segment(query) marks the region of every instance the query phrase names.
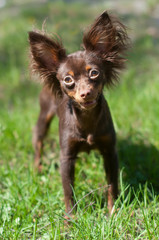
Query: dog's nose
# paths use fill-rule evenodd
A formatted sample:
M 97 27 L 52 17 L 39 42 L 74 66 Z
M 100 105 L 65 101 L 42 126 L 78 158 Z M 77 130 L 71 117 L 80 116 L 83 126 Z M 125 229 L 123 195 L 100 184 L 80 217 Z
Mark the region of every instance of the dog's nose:
M 83 90 L 80 94 L 81 98 L 85 99 L 86 97 L 90 96 L 91 92 L 90 90 Z

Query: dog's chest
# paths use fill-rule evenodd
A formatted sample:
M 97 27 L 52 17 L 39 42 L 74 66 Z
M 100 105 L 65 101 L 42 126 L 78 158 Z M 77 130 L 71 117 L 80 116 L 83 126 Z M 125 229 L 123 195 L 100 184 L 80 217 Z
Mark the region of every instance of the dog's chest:
M 78 143 L 79 151 L 83 151 L 88 152 L 93 149 L 95 148 L 95 139 L 93 135 L 94 134 L 89 134 L 85 137 L 82 137 L 78 139 Z
M 86 139 L 87 144 L 92 145 L 94 144 L 94 138 L 93 134 L 88 134 L 87 138 Z

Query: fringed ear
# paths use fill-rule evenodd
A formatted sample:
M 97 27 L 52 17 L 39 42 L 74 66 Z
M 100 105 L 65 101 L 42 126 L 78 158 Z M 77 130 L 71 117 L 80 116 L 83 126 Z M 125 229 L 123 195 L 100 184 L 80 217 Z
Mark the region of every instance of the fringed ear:
M 125 64 L 124 64 L 126 60 L 125 56 L 125 52 L 128 48 L 129 44 L 128 38 L 125 26 L 119 22 L 119 21 L 114 18 L 109 16 L 107 12 L 106 11 L 101 15 L 99 16 L 89 30 L 84 35 L 83 40 L 83 44 L 86 51 L 92 53 L 92 55 L 102 60 L 104 65 L 106 78 L 106 82 L 104 82 L 108 85 L 112 85 L 118 80 L 119 70 L 123 69 Z
M 36 72 L 40 74 L 41 80 L 51 88 L 55 94 L 61 94 L 61 90 L 59 81 L 56 77 L 57 70 L 60 64 L 66 57 L 66 53 L 63 47 L 61 42 L 56 40 L 53 40 L 43 34 L 36 32 L 29 32 L 29 39 L 31 55 L 31 67 L 33 72 Z

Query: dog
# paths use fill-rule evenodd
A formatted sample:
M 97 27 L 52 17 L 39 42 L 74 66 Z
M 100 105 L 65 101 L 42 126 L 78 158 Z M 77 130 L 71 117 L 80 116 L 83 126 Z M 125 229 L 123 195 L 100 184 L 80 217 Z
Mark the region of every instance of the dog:
M 109 108 L 103 94 L 103 88 L 111 86 L 118 82 L 120 70 L 124 68 L 126 59 L 126 51 L 128 48 L 128 37 L 126 28 L 121 22 L 104 11 L 85 32 L 83 36 L 83 50 L 67 55 L 60 38 L 52 38 L 43 32 L 37 31 L 33 31 L 29 32 L 29 38 L 31 57 L 31 67 L 33 71 L 39 74 L 41 80 L 44 84 L 40 96 L 40 114 L 36 126 L 35 126 L 33 139 L 35 151 L 35 165 L 41 171 L 41 154 L 43 146 L 43 141 L 49 127 L 51 121 L 56 113 L 59 118 L 60 154 L 60 165 L 66 211 L 69 215 L 74 204 L 73 193 L 74 181 L 75 161 L 78 153 L 82 151 L 88 152 L 93 149 L 98 149 L 104 160 L 104 166 L 108 187 L 108 202 L 107 204 L 110 214 L 114 205 L 114 201 L 118 196 L 118 158 L 116 148 L 116 136 Z

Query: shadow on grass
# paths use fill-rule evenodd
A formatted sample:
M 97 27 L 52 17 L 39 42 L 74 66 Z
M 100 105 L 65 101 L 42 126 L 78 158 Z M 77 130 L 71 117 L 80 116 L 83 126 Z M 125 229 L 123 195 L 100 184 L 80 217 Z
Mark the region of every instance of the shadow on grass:
M 133 142 L 131 138 L 128 138 L 123 140 L 119 140 L 118 147 L 119 156 L 120 164 L 120 169 L 124 168 L 123 175 L 123 180 L 126 185 L 128 184 L 134 188 L 136 191 L 139 187 L 139 184 L 143 185 L 147 182 L 150 186 L 152 186 L 155 192 L 155 193 L 159 193 L 159 152 L 157 148 L 155 146 L 146 144 L 140 140 L 136 143 Z

